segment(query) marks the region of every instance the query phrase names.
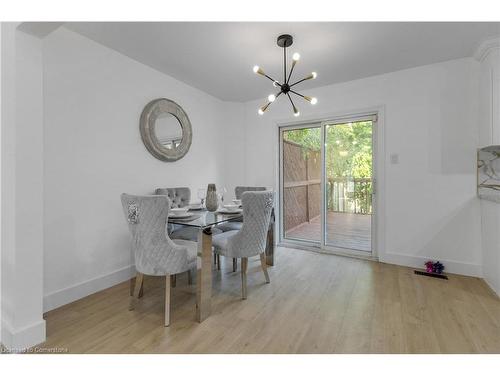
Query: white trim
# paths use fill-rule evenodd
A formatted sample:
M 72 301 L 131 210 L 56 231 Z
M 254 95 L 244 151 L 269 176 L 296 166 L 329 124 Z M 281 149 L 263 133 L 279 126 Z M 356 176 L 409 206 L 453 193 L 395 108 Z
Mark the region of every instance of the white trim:
M 301 116 L 300 120 L 296 120 L 284 119 L 275 121 L 278 128 L 284 127 L 295 126 L 299 129 L 301 125 L 310 124 L 334 121 L 356 117 L 360 117 L 373 115 L 375 113 L 384 111 L 385 107 L 384 105 L 373 105 L 375 106 L 366 107 L 355 109 L 349 109 L 332 112 L 325 112 L 317 114 L 313 114 L 304 116 Z
M 292 239 L 285 239 L 284 234 L 281 229 L 284 224 L 283 220 L 284 216 L 283 211 L 284 186 L 283 175 L 283 151 L 282 147 L 284 129 L 288 130 L 309 128 L 318 128 L 322 129 L 322 123 L 314 121 L 312 122 L 303 123 L 295 125 L 277 125 L 278 134 L 277 147 L 278 151 L 277 160 L 277 182 L 276 180 L 278 195 L 278 210 L 279 220 L 276 220 L 275 230 L 277 234 L 275 237 L 280 243 L 289 240 L 294 240 Z M 314 243 L 317 241 L 311 241 L 303 240 L 303 241 Z M 299 238 L 297 241 L 302 242 Z
M 500 298 L 500 289 L 496 289 L 492 284 L 488 282 L 488 279 L 484 278 L 483 279 L 484 281 L 489 288 L 494 293 Z
M 298 244 L 290 241 L 286 241 L 277 245 L 277 246 L 285 248 L 291 248 L 299 250 L 309 251 L 336 256 L 345 256 L 365 260 L 375 261 L 418 269 L 423 269 L 424 262 L 428 260 L 428 258 L 396 253 L 387 253 L 380 257 L 365 256 L 338 251 L 333 252 L 322 249 L 318 246 L 312 246 L 305 244 Z M 447 260 L 442 260 L 446 265 L 446 273 L 463 275 L 482 278 L 482 267 L 480 264 L 476 264 L 464 262 L 459 262 Z M 494 288 L 483 279 L 494 292 L 500 295 Z
M 323 178 L 321 187 L 323 212 L 322 223 L 322 249 L 335 254 L 359 256 L 372 258 L 376 258 L 378 253 L 377 232 L 378 210 L 376 194 L 372 194 L 372 211 L 370 223 L 371 225 L 371 232 L 370 251 L 368 256 L 363 250 L 345 248 L 339 247 L 331 244 L 327 244 L 326 232 L 327 218 L 326 214 L 327 210 L 325 197 L 326 191 L 325 182 L 327 178 Z M 380 109 L 375 111 L 364 112 L 358 115 L 341 116 L 328 120 L 322 122 L 322 143 L 326 144 L 326 136 L 325 132 L 326 126 L 333 125 L 343 124 L 347 122 L 372 121 L 372 176 L 373 192 L 376 192 L 376 183 L 378 180 L 378 172 L 379 168 L 378 161 L 378 121 Z M 323 171 L 322 176 L 326 176 L 326 164 L 324 159 L 326 150 L 322 148 L 322 165 Z
M 491 52 L 496 49 L 500 49 L 500 38 L 494 38 L 492 39 L 486 40 L 481 43 L 478 47 L 474 53 L 473 57 L 479 62 L 483 62 L 489 54 Z
M 7 322 L 2 320 L 2 345 L 8 350 L 12 352 L 18 352 L 44 342 L 46 338 L 46 323 L 43 319 L 28 326 L 26 326 L 16 330 L 11 327 Z
M 384 263 L 394 264 L 414 268 L 422 269 L 424 264 L 429 258 L 410 255 L 397 253 L 387 253 L 379 255 L 379 260 Z M 444 259 L 440 259 L 446 266 L 445 272 L 448 273 L 482 278 L 482 265 L 478 264 L 464 262 L 460 262 Z
M 322 254 L 338 256 L 342 256 L 359 259 L 373 261 L 379 261 L 378 257 L 371 254 L 371 253 L 358 250 L 353 250 L 344 248 L 336 247 L 331 246 L 322 248 L 319 243 L 315 243 L 304 240 L 285 239 L 285 240 L 276 246 L 314 252 Z
M 101 276 L 79 283 L 73 285 L 63 289 L 56 291 L 44 296 L 44 312 L 46 312 L 75 301 L 128 280 L 134 276 L 135 272 L 135 265 L 131 265 Z

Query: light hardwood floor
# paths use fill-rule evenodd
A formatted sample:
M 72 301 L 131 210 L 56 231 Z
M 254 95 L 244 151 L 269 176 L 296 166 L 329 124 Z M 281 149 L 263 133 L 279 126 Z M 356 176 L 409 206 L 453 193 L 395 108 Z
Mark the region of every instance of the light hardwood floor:
M 163 327 L 164 282 L 162 278 L 145 278 L 144 295 L 134 311 L 128 311 L 129 283 L 123 283 L 52 311 L 46 314 L 48 339 L 43 347 L 64 347 L 71 353 L 500 353 L 500 301 L 481 279 L 451 275 L 448 281 L 413 275 L 413 269 L 368 261 L 278 247 L 276 267 L 268 267 L 272 284 L 266 284 L 258 256 L 248 262 L 248 300 L 241 301 L 241 281 L 239 272 L 233 273 L 231 259 L 225 259 L 220 273 L 214 271 L 213 308 L 212 316 L 200 324 L 195 321 L 195 286 L 188 286 L 186 275 L 179 276 L 172 294 L 172 323 L 170 327 Z

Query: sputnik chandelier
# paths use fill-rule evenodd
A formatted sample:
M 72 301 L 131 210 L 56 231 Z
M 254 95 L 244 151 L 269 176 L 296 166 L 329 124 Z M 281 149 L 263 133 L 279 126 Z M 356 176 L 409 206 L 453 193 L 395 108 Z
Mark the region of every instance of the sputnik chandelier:
M 297 95 L 308 101 L 314 106 L 317 102 L 317 98 L 302 95 L 291 88 L 304 81 L 317 78 L 316 72 L 313 72 L 304 78 L 295 82 L 295 83 L 290 84 L 290 79 L 292 75 L 294 68 L 300 57 L 299 53 L 294 53 L 292 56 L 292 65 L 287 78 L 287 58 L 286 49 L 293 44 L 293 36 L 284 33 L 277 38 L 277 42 L 278 46 L 283 48 L 284 61 L 283 74 L 283 79 L 282 83 L 269 76 L 258 66 L 254 66 L 253 70 L 255 74 L 259 74 L 267 78 L 273 82 L 273 86 L 281 90 L 276 94 L 270 94 L 268 97 L 268 101 L 266 104 L 259 108 L 258 112 L 261 116 L 275 100 L 282 94 L 287 96 L 291 104 L 295 116 L 301 115 L 298 109 L 295 105 L 290 95 L 290 93 Z

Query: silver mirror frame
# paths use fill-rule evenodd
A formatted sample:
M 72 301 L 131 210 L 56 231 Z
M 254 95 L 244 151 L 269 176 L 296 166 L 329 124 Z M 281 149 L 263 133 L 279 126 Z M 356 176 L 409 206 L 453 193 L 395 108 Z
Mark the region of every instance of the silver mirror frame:
M 172 162 L 181 159 L 188 152 L 192 142 L 192 127 L 189 119 L 185 111 L 176 102 L 164 98 L 161 98 L 150 101 L 144 108 L 141 114 L 140 121 L 140 130 L 142 141 L 149 152 L 156 158 L 163 161 Z M 161 144 L 156 137 L 155 128 L 156 121 L 162 113 L 169 113 L 177 118 L 182 129 L 182 140 L 178 147 L 172 149 L 168 149 Z

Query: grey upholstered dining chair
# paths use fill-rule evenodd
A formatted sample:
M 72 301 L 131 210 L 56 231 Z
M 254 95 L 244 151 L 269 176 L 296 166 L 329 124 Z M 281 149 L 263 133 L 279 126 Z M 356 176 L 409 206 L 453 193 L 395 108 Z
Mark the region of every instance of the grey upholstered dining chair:
M 130 310 L 134 309 L 138 299 L 142 296 L 143 282 L 144 275 L 159 276 L 166 276 L 165 305 L 165 326 L 170 326 L 170 310 L 171 276 L 196 269 L 197 261 L 197 244 L 191 241 L 177 240 L 172 241 L 168 236 L 165 229 L 168 217 L 170 202 L 166 196 L 162 195 L 141 196 L 122 194 L 121 199 L 123 209 L 132 237 L 132 245 L 137 273 L 133 294 L 130 304 Z M 191 282 L 191 276 L 189 272 L 189 282 Z
M 189 205 L 191 196 L 191 192 L 189 187 L 175 187 L 173 188 L 158 188 L 154 191 L 156 195 L 164 195 L 168 197 L 171 203 L 170 208 L 181 208 Z M 198 228 L 193 227 L 169 224 L 167 227 L 168 232 L 171 239 L 176 239 L 192 241 L 198 241 Z M 213 228 L 213 234 L 221 233 L 221 230 Z
M 181 208 L 186 206 L 190 204 L 191 193 L 189 187 L 176 187 L 174 188 L 158 188 L 154 191 L 156 195 L 164 195 L 168 197 L 170 202 L 170 208 Z
M 246 300 L 247 294 L 247 280 L 246 276 L 248 261 L 249 257 L 260 255 L 261 264 L 267 284 L 270 282 L 269 276 L 267 270 L 265 255 L 267 236 L 274 200 L 274 192 L 270 191 L 255 191 L 242 193 L 243 215 L 244 219 L 241 230 L 237 231 L 230 231 L 222 233 L 213 237 L 213 245 L 217 254 L 234 258 L 241 258 L 242 298 Z
M 228 222 L 219 225 L 216 227 L 224 232 L 234 230 L 240 230 L 242 226 L 242 224 L 241 220 L 236 220 Z M 264 187 L 258 187 L 242 186 L 239 186 L 235 187 L 235 195 L 236 199 L 241 199 L 242 194 L 247 191 L 264 191 L 267 189 Z
M 238 219 L 223 223 L 217 226 L 217 229 L 223 232 L 238 230 L 242 228 L 242 219 Z M 253 186 L 235 186 L 235 195 L 236 199 L 241 199 L 242 194 L 247 191 L 265 191 L 267 187 Z M 233 258 L 233 272 L 236 272 L 237 268 L 237 262 L 236 258 Z M 220 268 L 220 255 L 217 259 L 218 268 Z
M 265 191 L 266 189 L 266 187 L 254 186 L 236 186 L 235 189 L 235 195 L 236 199 L 242 199 L 242 195 L 244 192 L 251 191 Z

